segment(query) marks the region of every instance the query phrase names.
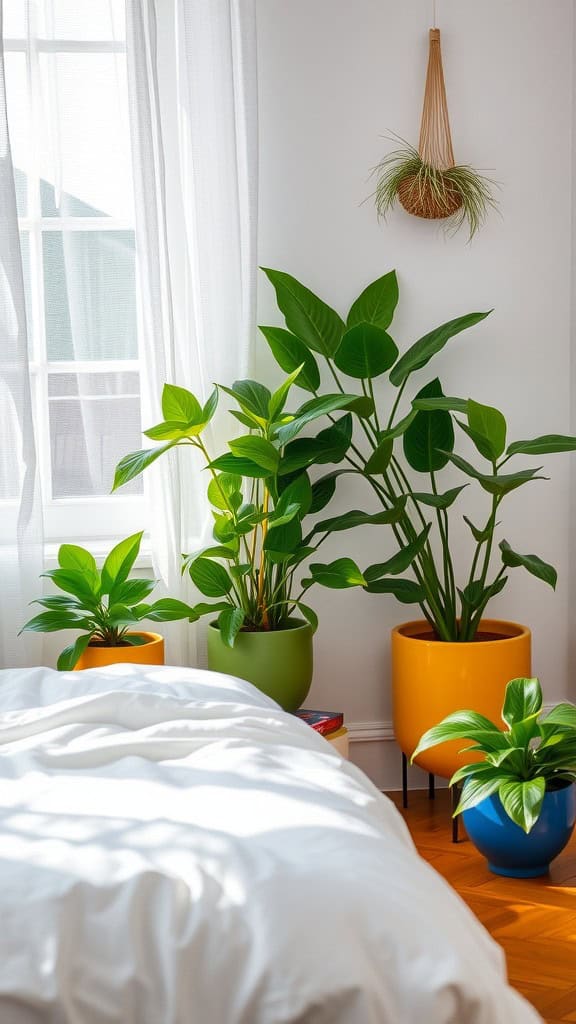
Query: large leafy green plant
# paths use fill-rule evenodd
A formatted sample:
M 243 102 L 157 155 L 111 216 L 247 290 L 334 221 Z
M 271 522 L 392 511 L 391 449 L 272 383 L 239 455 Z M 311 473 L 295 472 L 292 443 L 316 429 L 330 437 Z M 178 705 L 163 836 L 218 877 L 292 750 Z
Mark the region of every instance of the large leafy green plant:
M 520 455 L 537 456 L 576 449 L 576 438 L 557 434 L 507 443 L 507 423 L 501 411 L 468 398 L 446 397 L 437 376 L 426 382 L 403 410 L 402 403 L 408 383 L 439 353 L 450 339 L 481 322 L 489 313 L 476 312 L 457 317 L 425 334 L 401 355 L 388 330 L 398 301 L 398 282 L 394 270 L 371 283 L 353 303 L 345 319 L 295 278 L 278 270 L 266 269 L 288 328 L 261 327 L 276 361 L 288 373 L 301 364 L 306 368 L 295 383 L 319 397 L 320 379 L 318 355 L 341 393 L 348 391 L 347 378 L 360 383 L 365 403 L 351 407 L 358 429 L 344 457 L 347 468 L 335 471 L 323 485 L 333 491 L 340 472 L 354 472 L 365 481 L 383 508 L 382 518 L 356 510 L 322 524 L 327 532 L 366 523 L 388 522 L 398 544 L 398 552 L 363 571 L 351 569 L 345 584 L 331 566 L 310 564 L 310 580 L 329 586 L 361 586 L 370 593 L 391 593 L 402 602 L 418 604 L 438 639 L 445 641 L 471 641 L 476 635 L 488 602 L 506 586 L 508 569 L 521 566 L 554 588 L 557 574 L 554 568 L 536 555 L 516 552 L 504 537 L 499 544 L 500 564 L 494 569 L 495 535 L 502 503 L 509 493 L 540 478 L 539 468 L 508 469 L 510 461 Z M 461 491 L 471 483 L 488 502 L 484 520 L 476 523 L 463 516 L 471 534 L 472 548 L 467 567 L 457 573 L 451 541 L 451 525 Z M 479 467 L 455 451 L 456 435 L 470 443 L 482 462 Z M 464 481 L 444 490 L 440 474 L 448 465 L 457 468 Z M 383 400 L 376 400 L 374 384 L 386 376 L 389 387 Z M 286 428 L 293 439 L 301 428 L 297 420 Z M 413 578 L 402 575 L 410 568 Z
M 130 574 L 139 552 L 143 533 L 139 532 L 123 540 L 110 551 L 100 571 L 92 554 L 80 546 L 68 544 L 61 545 L 58 554 L 58 567 L 41 574 L 50 579 L 64 594 L 44 597 L 34 601 L 45 609 L 26 623 L 21 630 L 45 633 L 71 629 L 82 631 L 74 643 L 64 649 L 57 660 L 58 670 L 72 670 L 89 644 L 110 647 L 145 645 L 146 637 L 133 629 L 144 619 L 160 622 L 197 617 L 193 608 L 178 600 L 165 598 L 151 604 L 144 602 L 156 586 L 157 580 L 141 578 L 129 579 Z
M 507 728 L 502 730 L 488 719 L 474 711 L 455 711 L 424 734 L 412 756 L 411 762 L 429 748 L 450 740 L 470 741 L 471 745 L 464 750 L 483 754 L 483 759 L 465 764 L 452 775 L 451 786 L 465 782 L 455 815 L 475 806 L 496 792 L 508 816 L 528 834 L 540 816 L 544 793 L 576 780 L 576 706 L 565 702 L 557 705 L 542 718 L 542 693 L 539 680 L 520 678 L 507 683 L 502 718 Z
M 183 556 L 183 571 L 188 571 L 196 588 L 211 601 L 196 604 L 192 610 L 194 617 L 217 614 L 223 641 L 232 647 L 239 630 L 261 631 L 287 629 L 294 612 L 300 612 L 316 629 L 317 619 L 313 609 L 302 602 L 303 590 L 296 584 L 300 565 L 322 545 L 329 531 L 324 523 L 304 529 L 307 517 L 322 510 L 333 496 L 333 473 L 312 484 L 307 471 L 311 466 L 342 462 L 352 442 L 352 413 L 347 411 L 314 437 L 295 438 L 304 427 L 327 414 L 364 406 L 363 395 L 337 393 L 306 401 L 291 414 L 284 411 L 292 384 L 302 379 L 305 389 L 315 383 L 311 361 L 305 349 L 301 360 L 274 393 L 254 380 L 236 381 L 231 388 L 219 386 L 238 405 L 231 413 L 249 432 L 228 441 L 228 451 L 214 458 L 209 452 L 202 436 L 217 410 L 218 388 L 203 407 L 190 391 L 166 383 L 162 396 L 163 421 L 144 432 L 150 439 L 161 442 L 157 447 L 129 454 L 117 466 L 114 484 L 116 489 L 137 476 L 162 455 L 177 447 L 199 452 L 209 472 L 208 497 L 214 521 L 213 544 L 202 551 Z M 353 562 L 343 558 L 329 571 L 341 587 L 360 580 Z M 372 518 L 385 522 L 387 512 Z

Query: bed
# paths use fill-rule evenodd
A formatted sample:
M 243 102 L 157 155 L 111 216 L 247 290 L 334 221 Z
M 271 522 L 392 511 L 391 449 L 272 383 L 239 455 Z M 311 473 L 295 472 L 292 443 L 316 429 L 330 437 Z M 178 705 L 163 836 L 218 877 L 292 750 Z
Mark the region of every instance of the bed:
M 409 1024 L 534 1024 L 541 1019 L 506 983 L 504 955 L 448 885 L 417 855 L 401 816 L 356 767 L 342 759 L 325 740 L 244 681 L 198 670 L 127 666 L 62 674 L 45 668 L 0 671 L 0 1024 Z

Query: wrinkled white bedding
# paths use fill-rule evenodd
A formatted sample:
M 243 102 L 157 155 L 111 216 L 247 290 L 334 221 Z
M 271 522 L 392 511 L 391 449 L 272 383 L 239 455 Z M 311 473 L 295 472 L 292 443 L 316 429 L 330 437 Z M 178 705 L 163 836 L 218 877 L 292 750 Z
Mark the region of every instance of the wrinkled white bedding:
M 356 767 L 349 764 L 307 726 L 287 715 L 246 682 L 197 670 L 119 666 L 66 675 L 46 669 L 0 671 L 0 1024 L 443 1024 L 534 1024 L 540 1017 L 506 985 L 503 954 L 455 894 L 416 853 L 400 815 Z

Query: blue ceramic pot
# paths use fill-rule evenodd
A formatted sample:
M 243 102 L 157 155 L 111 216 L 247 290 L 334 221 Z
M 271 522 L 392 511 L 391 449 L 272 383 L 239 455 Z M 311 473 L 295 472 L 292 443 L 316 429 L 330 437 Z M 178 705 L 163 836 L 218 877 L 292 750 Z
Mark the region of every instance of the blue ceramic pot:
M 576 787 L 574 783 L 568 783 L 561 788 L 546 792 L 540 817 L 528 835 L 507 816 L 497 794 L 490 796 L 471 809 L 464 811 L 462 816 L 468 836 L 481 853 L 487 858 L 489 869 L 494 873 L 510 877 L 534 877 L 547 873 L 550 863 L 565 847 L 572 834 L 576 820 Z

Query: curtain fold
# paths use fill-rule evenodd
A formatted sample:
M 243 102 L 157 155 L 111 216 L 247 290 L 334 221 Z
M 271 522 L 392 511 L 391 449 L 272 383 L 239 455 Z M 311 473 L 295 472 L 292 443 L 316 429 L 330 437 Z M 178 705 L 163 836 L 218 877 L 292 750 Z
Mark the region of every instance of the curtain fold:
M 256 45 L 254 0 L 127 0 L 127 39 L 131 130 L 136 203 L 136 243 L 140 298 L 140 335 L 143 348 L 142 415 L 145 426 L 161 418 L 159 399 L 164 381 L 184 385 L 205 401 L 215 381 L 227 383 L 250 372 L 255 328 L 257 171 Z M 171 594 L 181 591 L 181 553 L 201 547 L 210 538 L 211 522 L 201 467 L 192 454 L 180 451 L 158 461 L 147 473 L 154 568 Z M 185 664 L 203 661 L 196 630 L 185 622 L 167 629 L 172 661 Z M 220 416 L 207 441 L 218 450 L 225 444 L 232 421 Z
M 16 202 L 16 193 L 8 127 L 3 47 L 0 45 L 0 225 L 0 404 L 0 581 L 0 667 L 24 667 L 38 663 L 41 647 L 40 638 L 29 634 L 19 640 L 18 631 L 30 615 L 29 602 L 37 596 L 43 549 L 41 497 L 37 467 L 30 384 L 24 287 Z

